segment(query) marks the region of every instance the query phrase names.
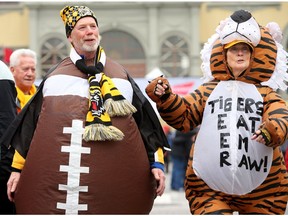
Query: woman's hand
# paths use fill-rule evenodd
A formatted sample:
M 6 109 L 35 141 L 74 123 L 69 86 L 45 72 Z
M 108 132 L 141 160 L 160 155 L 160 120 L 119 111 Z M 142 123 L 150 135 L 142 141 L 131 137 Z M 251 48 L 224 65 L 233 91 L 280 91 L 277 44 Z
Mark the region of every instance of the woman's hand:
M 260 143 L 268 145 L 266 144 L 269 144 L 271 141 L 271 137 L 269 133 L 267 133 L 269 132 L 265 130 L 265 132 L 261 131 L 262 130 L 259 130 L 255 131 L 255 132 L 251 138 L 253 140 L 255 140 Z
M 151 99 L 153 101 L 157 103 L 157 102 L 162 100 L 162 98 L 168 98 L 171 92 L 171 89 L 168 81 L 165 77 L 161 76 L 150 81 L 145 90 L 147 94 Z

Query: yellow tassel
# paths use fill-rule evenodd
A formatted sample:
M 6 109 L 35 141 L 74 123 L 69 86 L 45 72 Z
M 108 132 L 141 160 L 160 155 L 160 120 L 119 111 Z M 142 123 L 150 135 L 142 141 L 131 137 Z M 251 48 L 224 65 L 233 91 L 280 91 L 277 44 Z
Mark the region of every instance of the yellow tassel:
M 110 117 L 119 116 L 125 116 L 136 112 L 137 110 L 130 102 L 125 99 L 126 100 L 115 101 L 110 98 L 111 99 L 107 99 L 104 103 L 104 107 L 106 111 L 109 115 Z
M 111 125 L 112 126 L 107 126 L 100 124 L 92 124 L 87 126 L 86 126 L 84 131 L 83 138 L 86 142 L 91 141 L 103 141 L 108 140 L 119 141 L 123 139 L 124 138 L 124 134 L 117 128 Z

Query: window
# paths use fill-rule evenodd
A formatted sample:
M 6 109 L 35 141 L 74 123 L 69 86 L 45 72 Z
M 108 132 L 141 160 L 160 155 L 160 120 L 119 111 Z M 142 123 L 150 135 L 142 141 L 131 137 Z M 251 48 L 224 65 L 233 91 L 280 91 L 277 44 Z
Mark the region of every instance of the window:
M 137 39 L 133 36 L 128 33 L 118 30 L 113 30 L 102 33 L 101 45 L 104 49 L 108 57 L 109 57 L 115 60 L 125 68 L 133 78 L 140 77 L 144 77 L 146 73 L 146 61 L 144 51 L 141 45 Z
M 41 47 L 41 58 L 40 62 L 42 70 L 41 71 L 41 77 L 43 78 L 47 73 L 52 66 L 58 63 L 63 59 L 68 56 L 69 50 L 67 45 L 62 39 L 55 37 L 51 37 L 45 41 Z
M 184 76 L 188 76 L 189 74 L 190 63 L 189 54 L 189 49 L 188 44 L 182 37 L 175 35 L 168 37 L 163 43 L 161 47 L 160 67 L 164 74 L 168 77 Z

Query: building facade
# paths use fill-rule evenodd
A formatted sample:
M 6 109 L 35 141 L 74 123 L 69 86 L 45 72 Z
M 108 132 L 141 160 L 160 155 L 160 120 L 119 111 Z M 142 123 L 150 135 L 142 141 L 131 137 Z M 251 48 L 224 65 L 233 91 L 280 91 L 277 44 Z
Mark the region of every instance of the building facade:
M 38 79 L 42 78 L 52 66 L 68 55 L 71 46 L 66 38 L 64 25 L 59 14 L 60 10 L 68 4 L 85 5 L 94 11 L 98 20 L 101 36 L 101 43 L 108 56 L 116 60 L 126 68 L 132 76 L 136 78 L 143 77 L 155 68 L 159 68 L 168 77 L 201 77 L 200 64 L 200 52 L 203 45 L 214 32 L 219 22 L 232 14 L 236 9 L 248 9 L 262 26 L 273 20 L 279 24 L 283 32 L 283 46 L 287 48 L 288 32 L 288 2 L 255 2 L 251 1 L 243 2 L 220 2 L 216 3 L 210 2 L 169 2 L 107 2 L 103 1 L 87 2 L 83 1 L 70 3 L 66 2 L 50 2 L 0 2 L 0 17 L 5 31 L 0 36 L 0 51 L 5 59 L 6 52 L 18 48 L 30 48 L 36 51 L 38 55 Z

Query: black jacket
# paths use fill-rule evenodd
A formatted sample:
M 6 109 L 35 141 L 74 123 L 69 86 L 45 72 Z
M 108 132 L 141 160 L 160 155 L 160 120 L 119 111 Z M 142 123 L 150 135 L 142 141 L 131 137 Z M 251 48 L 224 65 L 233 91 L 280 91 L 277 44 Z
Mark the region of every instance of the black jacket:
M 2 73 L 4 71 L 0 71 L 0 99 L 1 103 L 0 108 L 0 138 L 1 138 L 11 123 L 15 118 L 17 114 L 16 105 L 16 98 L 17 94 L 14 81 L 10 79 L 3 78 Z M 5 145 L 1 144 L 0 168 L 0 173 L 4 172 L 8 175 L 10 175 L 10 171 L 11 171 L 10 167 L 12 160 L 12 159 L 14 152 L 13 148 L 9 149 L 8 149 L 7 145 Z

